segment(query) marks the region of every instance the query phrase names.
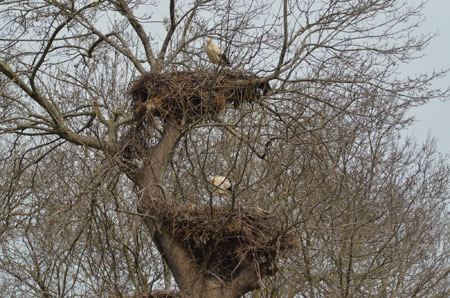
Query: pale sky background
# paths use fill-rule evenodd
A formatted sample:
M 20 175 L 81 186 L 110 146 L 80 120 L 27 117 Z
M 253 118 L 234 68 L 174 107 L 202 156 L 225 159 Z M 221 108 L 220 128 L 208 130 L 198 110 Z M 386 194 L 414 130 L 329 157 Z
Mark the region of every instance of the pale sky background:
M 429 0 L 423 12 L 426 19 L 418 32 L 427 33 L 437 33 L 437 36 L 432 40 L 430 45 L 425 49 L 425 56 L 407 67 L 407 74 L 411 74 L 425 72 L 430 72 L 434 69 L 445 69 L 450 68 L 450 60 L 449 56 L 450 50 L 450 19 L 449 15 L 450 9 L 450 0 Z M 418 143 L 423 143 L 426 139 L 429 132 L 432 137 L 437 138 L 437 145 L 440 152 L 450 154 L 450 100 L 445 102 L 434 100 L 423 106 L 413 109 L 411 115 L 415 116 L 417 122 L 407 133 L 416 137 Z M 450 74 L 438 82 L 436 82 L 434 86 L 446 89 L 450 84 Z M 419 3 L 421 0 L 409 0 L 411 4 Z
M 417 33 L 430 34 L 436 34 L 436 35 L 424 52 L 424 57 L 419 59 L 408 65 L 401 67 L 405 75 L 411 75 L 429 72 L 436 70 L 450 69 L 450 19 L 449 15 L 450 9 L 450 0 L 428 0 L 423 12 L 425 20 L 421 27 L 417 29 Z M 429 135 L 437 139 L 437 147 L 440 152 L 450 154 L 450 99 L 447 101 L 434 100 L 421 107 L 415 108 L 411 111 L 409 116 L 415 117 L 416 123 L 405 133 L 416 138 L 418 144 L 424 143 Z M 450 86 L 450 73 L 444 78 L 435 82 L 434 87 L 445 89 Z M 163 15 L 166 15 L 168 10 L 168 1 L 160 3 L 159 8 Z M 407 3 L 416 6 L 424 0 L 405 0 Z M 162 36 L 166 36 L 164 31 Z

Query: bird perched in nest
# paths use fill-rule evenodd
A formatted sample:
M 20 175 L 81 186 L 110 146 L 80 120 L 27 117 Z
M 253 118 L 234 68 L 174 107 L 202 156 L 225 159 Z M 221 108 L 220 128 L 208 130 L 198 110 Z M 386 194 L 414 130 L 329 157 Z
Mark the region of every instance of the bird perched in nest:
M 208 38 L 206 43 L 205 46 L 205 50 L 209 59 L 210 59 L 212 63 L 217 64 L 223 66 L 230 66 L 231 64 L 224 53 L 224 51 L 218 46 L 211 41 L 211 38 Z
M 221 195 L 228 194 L 232 191 L 232 185 L 230 179 L 227 178 L 223 176 L 210 176 L 208 179 L 208 181 L 214 185 L 217 189 L 217 193 Z

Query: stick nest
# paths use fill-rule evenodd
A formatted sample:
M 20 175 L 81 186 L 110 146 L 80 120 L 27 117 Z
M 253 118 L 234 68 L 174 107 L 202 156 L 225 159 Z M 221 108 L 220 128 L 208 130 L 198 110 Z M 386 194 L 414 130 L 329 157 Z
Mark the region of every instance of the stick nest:
M 210 72 L 201 72 L 190 72 L 146 73 L 131 84 L 128 93 L 132 101 L 132 108 L 137 118 L 142 119 L 145 115 L 159 117 L 164 119 L 170 116 L 174 119 L 180 121 L 184 115 L 190 118 L 189 119 L 214 115 L 225 109 L 227 104 L 231 103 L 236 107 L 245 102 L 254 102 L 271 90 L 271 88 L 268 82 L 260 82 L 257 76 L 251 73 L 232 71 Z
M 294 233 L 281 233 L 279 218 L 260 209 L 252 209 L 239 207 L 231 214 L 230 208 L 216 207 L 211 211 L 208 205 L 203 207 L 179 209 L 169 208 L 165 211 L 166 224 L 170 227 L 170 232 L 186 246 L 193 257 L 205 270 L 205 274 L 221 278 L 223 280 L 229 281 L 241 271 L 249 266 L 256 266 L 261 275 L 273 275 L 276 271 L 276 258 L 280 252 L 296 247 L 296 238 Z

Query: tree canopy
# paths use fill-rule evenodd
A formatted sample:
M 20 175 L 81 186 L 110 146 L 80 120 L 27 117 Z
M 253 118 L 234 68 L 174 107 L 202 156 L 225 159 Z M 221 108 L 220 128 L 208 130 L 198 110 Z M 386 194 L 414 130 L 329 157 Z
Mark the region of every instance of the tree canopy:
M 400 75 L 400 65 L 416 61 L 433 36 L 415 34 L 423 19 L 422 8 L 397 0 L 285 0 L 281 1 L 207 0 L 174 1 L 116 0 L 85 1 L 63 0 L 13 0 L 0 2 L 0 209 L 0 290 L 6 297 L 122 297 L 129 295 L 148 297 L 220 297 L 445 297 L 450 295 L 449 160 L 437 152 L 432 139 L 420 146 L 402 133 L 413 120 L 406 116 L 411 108 L 435 99 L 448 99 L 449 91 L 432 88 L 432 82 L 447 72 Z M 224 49 L 232 66 L 221 66 L 210 63 L 203 48 L 208 37 Z M 233 190 L 221 198 L 207 178 L 216 173 L 232 180 Z M 231 242 L 239 259 L 224 255 Z M 249 245 L 265 244 L 266 250 L 250 249 Z M 195 233 L 187 227 L 198 226 Z

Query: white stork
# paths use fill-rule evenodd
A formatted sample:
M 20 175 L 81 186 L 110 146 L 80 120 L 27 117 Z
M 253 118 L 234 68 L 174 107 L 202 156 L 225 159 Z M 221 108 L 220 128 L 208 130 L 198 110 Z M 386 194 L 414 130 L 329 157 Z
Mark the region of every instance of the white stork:
M 228 194 L 232 191 L 232 185 L 230 179 L 227 178 L 223 176 L 210 176 L 208 179 L 210 183 L 212 183 L 217 189 L 217 193 L 221 195 Z
M 211 38 L 208 38 L 206 43 L 205 46 L 205 50 L 209 59 L 210 59 L 212 63 L 221 65 L 222 66 L 229 66 L 231 65 L 229 61 L 225 55 L 223 50 L 218 46 L 211 41 Z

